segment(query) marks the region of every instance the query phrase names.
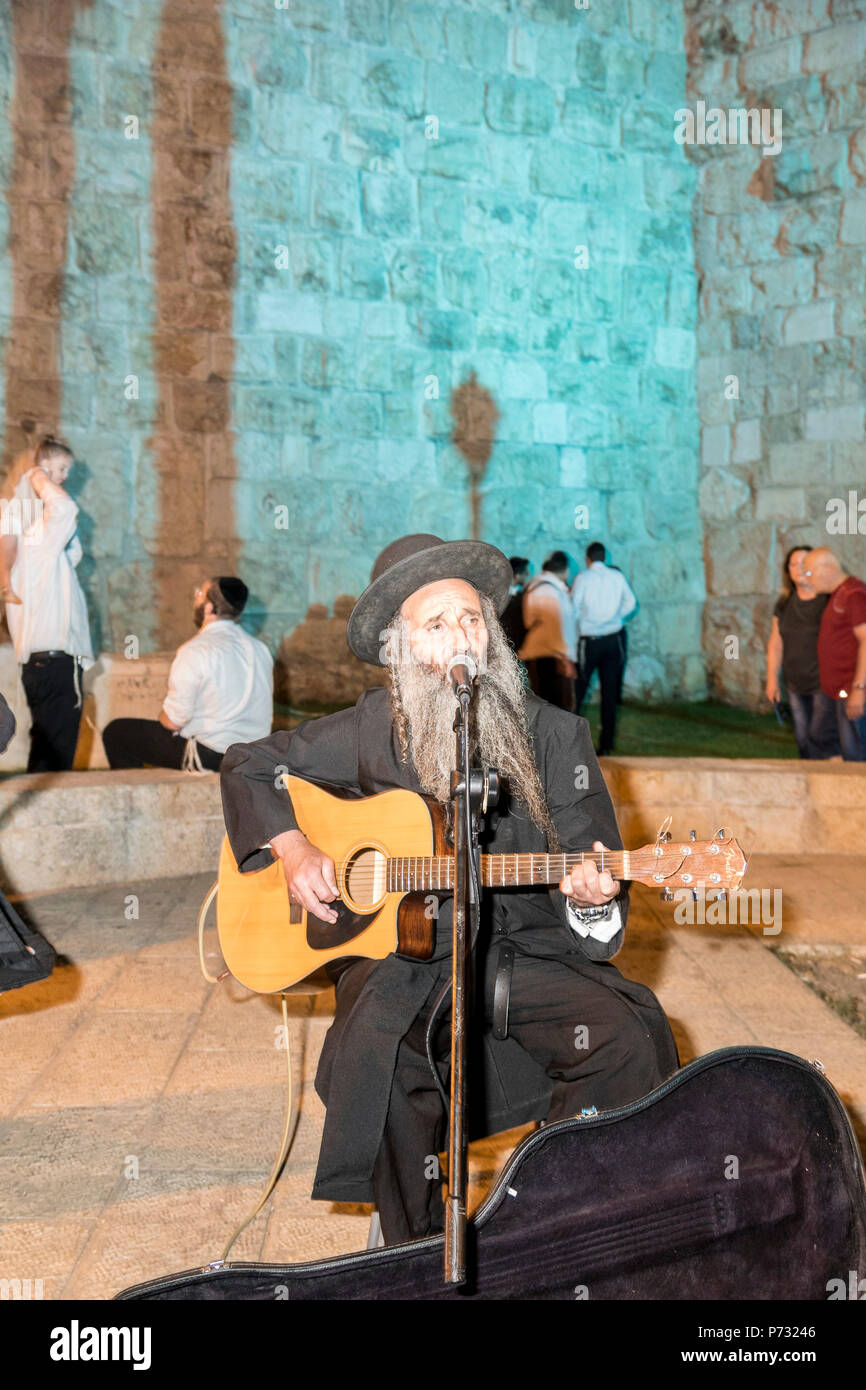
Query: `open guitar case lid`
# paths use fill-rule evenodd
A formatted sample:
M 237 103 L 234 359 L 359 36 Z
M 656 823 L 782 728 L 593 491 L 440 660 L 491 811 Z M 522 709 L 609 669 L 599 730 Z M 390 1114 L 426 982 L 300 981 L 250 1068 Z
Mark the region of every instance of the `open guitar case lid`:
M 435 1300 L 440 1299 L 827 1300 L 839 1279 L 847 1289 L 850 1270 L 866 1277 L 866 1183 L 861 1155 L 845 1107 L 819 1067 L 789 1053 L 758 1047 L 720 1049 L 692 1062 L 644 1098 L 625 1107 L 549 1124 L 525 1139 L 514 1152 L 468 1228 L 469 1283 L 459 1288 L 443 1283 L 443 1236 L 302 1264 L 217 1263 L 136 1285 L 115 1296 L 122 1300 Z

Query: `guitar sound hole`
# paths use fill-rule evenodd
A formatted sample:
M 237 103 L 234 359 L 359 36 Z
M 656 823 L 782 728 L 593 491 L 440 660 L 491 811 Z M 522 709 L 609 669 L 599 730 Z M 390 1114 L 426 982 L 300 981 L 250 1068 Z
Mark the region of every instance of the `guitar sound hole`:
M 347 862 L 344 878 L 345 890 L 344 896 L 359 909 L 369 909 L 383 899 L 387 891 L 387 859 L 384 853 L 374 848 L 366 847 L 354 852 Z

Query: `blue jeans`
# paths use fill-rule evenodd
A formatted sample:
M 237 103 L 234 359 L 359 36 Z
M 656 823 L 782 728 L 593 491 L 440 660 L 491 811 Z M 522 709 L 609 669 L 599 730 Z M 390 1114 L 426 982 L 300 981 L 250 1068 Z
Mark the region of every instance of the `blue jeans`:
M 842 699 L 835 700 L 839 737 L 843 758 L 847 761 L 866 761 L 866 712 L 855 720 L 851 720 L 846 713 L 846 701 Z
M 834 700 L 822 691 L 801 694 L 788 690 L 788 699 L 791 710 L 794 733 L 800 756 L 805 759 L 826 759 L 840 754 L 840 735 L 838 731 Z

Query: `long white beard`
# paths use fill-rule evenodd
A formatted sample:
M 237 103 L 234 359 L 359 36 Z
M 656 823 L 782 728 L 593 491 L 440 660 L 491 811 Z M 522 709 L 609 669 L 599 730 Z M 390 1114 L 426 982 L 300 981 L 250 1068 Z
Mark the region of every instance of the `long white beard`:
M 512 798 L 521 803 L 534 823 L 545 833 L 550 849 L 558 846 L 531 746 L 526 714 L 526 686 L 522 669 L 500 626 L 490 599 L 480 595 L 488 636 L 486 667 L 479 676 L 476 694 L 470 707 L 470 734 L 473 756 L 486 767 L 495 769 L 508 783 Z M 408 652 L 407 632 L 398 613 L 388 630 L 395 656 L 390 665 L 394 714 L 404 759 L 411 757 L 424 792 L 442 802 L 450 798 L 450 776 L 454 765 L 456 742 L 453 727 L 456 703 L 449 679 L 411 659 L 399 661 Z

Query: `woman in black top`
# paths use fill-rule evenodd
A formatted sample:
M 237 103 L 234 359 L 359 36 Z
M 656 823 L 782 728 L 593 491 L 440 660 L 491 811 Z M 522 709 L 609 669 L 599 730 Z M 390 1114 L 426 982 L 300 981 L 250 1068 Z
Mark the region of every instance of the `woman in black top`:
M 783 567 L 783 593 L 775 604 L 772 631 L 767 650 L 767 698 L 774 703 L 780 699 L 780 671 L 784 680 L 791 709 L 795 737 L 801 758 L 826 759 L 840 754 L 833 701 L 821 690 L 817 654 L 817 640 L 822 616 L 829 596 L 815 592 L 803 574 L 803 564 L 810 547 L 798 546 L 788 552 Z

